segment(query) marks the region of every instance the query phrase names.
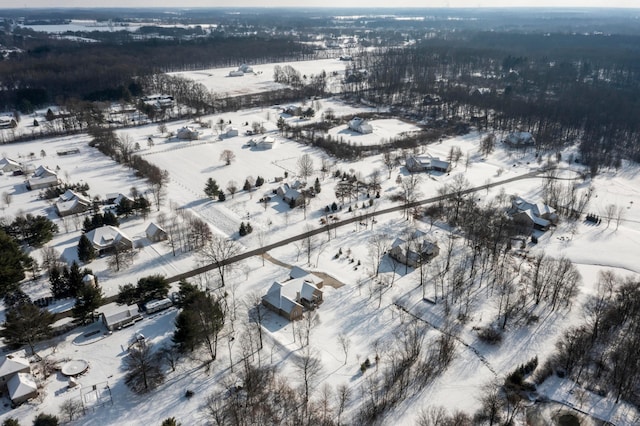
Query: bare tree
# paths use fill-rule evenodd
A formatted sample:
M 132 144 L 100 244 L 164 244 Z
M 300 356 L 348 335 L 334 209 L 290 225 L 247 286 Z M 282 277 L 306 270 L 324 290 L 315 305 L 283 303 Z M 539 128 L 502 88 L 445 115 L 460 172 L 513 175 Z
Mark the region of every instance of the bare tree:
M 610 204 L 605 207 L 605 216 L 607 223 L 607 229 L 610 225 L 611 221 L 615 218 L 616 214 L 617 208 L 615 204 Z
M 615 216 L 616 222 L 616 231 L 618 230 L 620 223 L 624 220 L 625 214 L 625 209 L 623 206 L 619 206 L 616 212 L 616 218 Z
M 389 248 L 389 240 L 386 234 L 379 233 L 373 235 L 369 240 L 368 250 L 370 257 L 372 265 L 372 270 L 375 271 L 375 276 L 378 276 L 381 262 L 384 254 Z
M 70 422 L 74 420 L 75 417 L 81 413 L 83 409 L 82 403 L 80 400 L 71 398 L 64 401 L 60 406 L 60 412 L 63 418 Z
M 237 192 L 238 186 L 237 188 L 237 184 L 234 180 L 230 180 L 227 184 L 226 188 L 229 193 L 231 194 L 232 198 L 234 198 L 234 194 Z
M 313 354 L 309 346 L 306 346 L 303 351 L 302 355 L 295 359 L 295 366 L 299 372 L 299 376 L 302 382 L 302 388 L 305 417 L 311 393 L 317 382 L 317 380 L 322 370 L 322 365 L 320 359 Z
M 348 337 L 341 333 L 338 337 L 338 341 L 343 351 L 345 356 L 344 363 L 346 365 L 348 357 L 348 353 L 350 346 L 351 341 Z
M 306 181 L 314 172 L 314 165 L 313 160 L 310 155 L 305 153 L 298 158 L 297 162 L 298 172 L 302 179 Z
M 160 173 L 160 176 L 154 176 L 150 181 L 150 189 L 154 198 L 158 212 L 160 210 L 160 206 L 166 192 L 166 187 L 169 182 L 169 173 L 166 169 Z
M 235 160 L 236 156 L 231 150 L 227 149 L 221 152 L 220 156 L 220 160 L 224 162 L 225 162 L 226 165 L 229 165 Z
M 159 354 L 152 352 L 152 343 L 142 342 L 134 344 L 129 350 L 128 356 L 124 357 L 124 364 L 126 372 L 125 378 L 125 382 L 135 393 L 145 393 L 151 391 L 164 382 L 165 377 L 160 366 L 161 364 Z
M 116 245 L 112 252 L 112 256 L 108 259 L 107 263 L 111 270 L 117 272 L 128 267 L 132 265 L 137 254 L 136 250 L 127 247 Z
M 220 235 L 215 234 L 198 252 L 198 255 L 202 263 L 210 263 L 216 265 L 220 281 L 221 287 L 225 287 L 225 280 L 227 273 L 233 269 L 234 264 L 229 262 L 229 260 L 237 255 L 241 252 L 241 246 L 235 241 Z
M 396 164 L 396 157 L 393 153 L 389 152 L 385 152 L 383 155 L 383 162 L 388 171 L 388 179 L 392 178 L 391 177 L 391 174 Z
M 12 202 L 12 194 L 8 192 L 3 192 L 2 195 L 2 200 L 6 205 L 8 208 Z
M 339 426 L 341 422 L 341 417 L 345 409 L 351 398 L 351 390 L 349 386 L 345 384 L 340 384 L 337 388 L 336 397 L 337 401 L 337 422 Z

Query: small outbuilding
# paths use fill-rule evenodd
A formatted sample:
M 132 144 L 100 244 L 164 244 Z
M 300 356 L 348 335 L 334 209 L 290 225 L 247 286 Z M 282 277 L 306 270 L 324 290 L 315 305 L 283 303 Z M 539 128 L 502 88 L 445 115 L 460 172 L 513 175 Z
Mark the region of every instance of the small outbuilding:
M 20 356 L 11 355 L 7 355 L 0 363 L 0 385 L 5 384 L 9 381 L 12 376 L 18 373 L 30 373 L 30 367 L 29 362 L 27 359 Z
M 145 231 L 146 236 L 150 241 L 154 242 L 158 242 L 163 241 L 168 239 L 168 235 L 166 231 L 158 225 L 152 222 L 148 226 Z

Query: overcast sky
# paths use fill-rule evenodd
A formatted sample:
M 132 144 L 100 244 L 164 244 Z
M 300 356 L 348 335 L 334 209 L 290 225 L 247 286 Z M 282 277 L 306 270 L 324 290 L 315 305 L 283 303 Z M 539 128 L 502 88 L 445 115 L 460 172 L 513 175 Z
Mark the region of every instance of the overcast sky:
M 104 7 L 181 7 L 263 7 L 267 6 L 278 7 L 372 7 L 513 7 L 567 7 L 640 8 L 640 0 L 349 0 L 345 1 L 335 0 L 235 0 L 231 1 L 215 0 L 11 0 L 0 0 L 0 8 L 24 8 L 79 7 L 83 8 Z

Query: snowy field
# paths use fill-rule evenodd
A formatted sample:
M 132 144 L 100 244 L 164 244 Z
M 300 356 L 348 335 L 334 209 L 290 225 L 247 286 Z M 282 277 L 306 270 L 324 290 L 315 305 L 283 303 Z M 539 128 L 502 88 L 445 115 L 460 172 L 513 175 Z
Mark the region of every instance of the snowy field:
M 153 206 L 149 219 L 135 217 L 122 221 L 121 228 L 141 246 L 134 265 L 117 273 L 108 269 L 106 257 L 90 263 L 106 296 L 116 294 L 119 286 L 156 273 L 171 276 L 191 270 L 198 264 L 192 253 L 179 253 L 175 257 L 166 243 L 150 243 L 144 236 L 144 228 L 161 213 L 170 214 L 172 206 L 188 210 L 205 221 L 214 232 L 236 238 L 247 249 L 258 248 L 261 242 L 273 243 L 304 232 L 306 226 L 319 227 L 326 206 L 335 201 L 333 171 L 338 170 L 369 176 L 375 170 L 381 171 L 381 196 L 370 209 L 380 210 L 395 205 L 389 197 L 400 190 L 395 178 L 409 174 L 403 167 L 387 172 L 380 155 L 348 163 L 339 162 L 314 149 L 280 137 L 275 124 L 281 115 L 280 106 L 202 117 L 202 121 L 229 121 L 240 130 L 240 136 L 219 138 L 216 128 L 204 129 L 199 141 L 180 141 L 152 125 L 117 131 L 140 145 L 139 155 L 170 173 L 167 195 L 159 211 Z M 414 424 L 420 406 L 439 405 L 472 413 L 481 405 L 477 398 L 486 383 L 536 355 L 543 361 L 554 350 L 557 337 L 566 329 L 583 321 L 582 304 L 593 291 L 598 272 L 607 268 L 628 277 L 640 274 L 637 258 L 640 253 L 640 167 L 626 163 L 620 171 L 605 171 L 592 180 L 574 182 L 583 190 L 593 186 L 595 192 L 587 211 L 603 215 L 608 204 L 624 207 L 624 217 L 619 226 L 581 222 L 574 228 L 563 222 L 526 249 L 530 255 L 544 251 L 551 257 L 566 256 L 577 265 L 583 280 L 572 311 L 558 311 L 529 326 L 509 330 L 498 349 L 480 343 L 472 327 L 484 327 L 494 318 L 497 310 L 481 293 L 469 321 L 460 330 L 455 360 L 444 373 L 422 391 L 399 405 L 389 415 L 387 424 Z M 416 270 L 402 268 L 394 272 L 387 263 L 381 264 L 381 275 L 395 282 L 379 296 L 371 276 L 377 262 L 368 251 L 372 235 L 399 236 L 414 226 L 428 233 L 443 247 L 450 231 L 444 223 L 409 222 L 398 212 L 377 216 L 375 224 L 351 224 L 318 236 L 310 260 L 299 243 L 275 249 L 269 255 L 282 262 L 331 275 L 345 286 L 338 288 L 324 287 L 324 302 L 318 310 L 319 324 L 311 332 L 311 345 L 323 365 L 319 387 L 326 382 L 334 387 L 347 382 L 357 393 L 367 377 L 359 372 L 363 359 L 374 357 L 373 344 L 390 342 L 394 332 L 403 330 L 413 314 L 430 324 L 425 341 L 436 339 L 444 325 L 442 307 L 424 303 Z M 122 361 L 131 338 L 140 331 L 157 347 L 170 343 L 175 309 L 146 318 L 133 327 L 107 335 L 91 326 L 76 329 L 57 340 L 53 349 L 41 345 L 40 354 L 60 361 L 80 359 L 89 361 L 89 371 L 78 380 L 84 390 L 108 383 L 111 396 L 103 406 L 95 406 L 73 424 L 102 425 L 158 424 L 161 419 L 174 415 L 183 425 L 207 424 L 201 406 L 209 393 L 222 390 L 222 380 L 231 376 L 231 360 L 239 360 L 240 345 L 231 343 L 228 329 L 223 332 L 219 357 L 206 372 L 197 361 L 184 361 L 175 372 L 169 372 L 166 383 L 148 396 L 134 396 L 123 383 Z M 89 183 L 91 196 L 130 191 L 131 186 L 142 192 L 148 190 L 145 181 L 88 146 L 88 135 L 2 145 L 1 154 L 37 168 L 41 164 L 57 170 L 64 181 Z M 435 196 L 439 188 L 462 174 L 473 187 L 523 175 L 540 167 L 533 153 L 518 153 L 499 147 L 485 159 L 477 151 L 482 134 L 474 132 L 421 148 L 421 152 L 445 159 L 453 146 L 471 159 L 467 166 L 462 159 L 449 174 L 422 175 L 420 185 L 421 198 Z M 20 212 L 46 215 L 58 224 L 60 233 L 50 243 L 68 263 L 77 258 L 76 249 L 81 227 L 78 220 L 57 218 L 51 205 L 25 189 L 24 176 L 0 175 L 0 192 L 12 193 L 12 203 L 2 205 L 3 215 L 11 218 Z M 276 180 L 288 172 L 288 183 L 296 180 L 298 157 L 308 153 L 314 161 L 314 173 L 308 180 L 319 179 L 323 191 L 311 201 L 306 214 L 300 209 L 292 210 L 276 196 L 266 205 L 258 200 L 278 187 Z M 255 257 L 242 263 L 229 280 L 229 290 L 239 302 L 252 294 L 262 295 L 274 280 L 286 278 L 287 269 Z M 301 351 L 290 323 L 270 312 L 264 322 L 265 348 L 260 355 L 263 362 L 277 364 L 280 374 L 292 373 L 288 357 Z M 55 413 L 66 399 L 83 397 L 83 390 L 67 390 L 67 380 L 58 373 L 45 382 L 41 398 L 13 410 L 4 406 L 0 420 L 13 415 L 27 425 L 38 412 Z M 624 404 L 612 405 L 610 400 L 591 396 L 581 409 L 620 425 L 633 424 L 636 413 Z M 528 178 L 473 194 L 482 203 L 501 194 L 518 195 L 537 201 L 541 195 L 542 178 Z M 233 180 L 240 189 L 248 176 L 265 178 L 265 186 L 248 193 L 242 190 L 222 203 L 205 198 L 203 188 L 210 176 L 224 189 Z M 272 150 L 257 150 L 247 145 L 253 137 L 244 134 L 253 122 L 260 122 L 277 142 Z M 388 138 L 416 128 L 397 120 L 375 120 L 373 137 Z M 561 402 L 577 403 L 564 382 L 549 382 L 541 390 Z M 330 107 L 337 115 L 356 114 L 368 111 L 330 99 L 321 99 L 320 113 Z M 25 290 L 35 298 L 49 295 L 47 278 L 25 284 Z M 366 197 L 349 204 L 345 202 L 337 216 L 345 218 L 361 214 Z M 574 179 L 581 166 L 560 161 L 561 177 Z M 237 232 L 241 221 L 251 221 L 255 233 L 239 239 Z M 342 333 L 352 342 L 346 361 L 337 339 Z M 228 167 L 220 159 L 220 152 L 229 149 L 237 156 Z M 192 121 L 168 122 L 169 133 L 186 125 L 199 126 Z M 78 147 L 79 154 L 58 157 L 56 151 Z M 319 171 L 323 157 L 331 164 L 331 172 L 324 174 Z M 201 285 L 212 280 L 211 275 L 193 280 Z M 237 327 L 245 321 L 246 313 L 241 307 Z M 192 399 L 183 398 L 186 389 L 196 392 Z M 351 403 L 347 415 L 357 408 Z M 266 65 L 262 75 L 271 75 Z M 155 145 L 146 145 L 150 136 Z M 321 60 L 316 70 L 326 66 Z

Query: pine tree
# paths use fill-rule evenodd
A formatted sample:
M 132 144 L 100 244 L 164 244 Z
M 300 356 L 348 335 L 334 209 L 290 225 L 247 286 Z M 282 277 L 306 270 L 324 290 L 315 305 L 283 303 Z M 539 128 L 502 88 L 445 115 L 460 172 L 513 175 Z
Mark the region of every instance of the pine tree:
M 257 176 L 255 184 L 256 187 L 259 187 L 263 185 L 264 183 L 264 178 L 260 177 L 262 176 Z
M 247 235 L 247 231 L 244 222 L 241 222 L 239 230 L 239 235 L 242 236 L 243 236 Z
M 246 228 L 246 233 L 248 234 L 252 233 L 253 229 L 250 223 L 248 221 Z
M 94 248 L 92 244 L 86 236 L 85 234 L 82 234 L 79 240 L 77 250 L 78 254 L 78 258 L 81 262 L 85 263 L 89 263 L 96 257 L 96 253 Z
M 215 180 L 210 177 L 207 181 L 205 187 L 204 192 L 209 198 L 213 199 L 218 196 L 219 196 L 220 190 L 218 185 Z
M 49 279 L 51 291 L 54 297 L 54 298 L 58 299 L 70 296 L 70 292 L 68 282 L 62 275 L 61 269 L 57 265 L 53 265 L 49 272 Z
M 223 191 L 220 191 L 218 194 L 218 199 L 221 203 L 222 202 L 226 200 L 226 197 Z
M 175 320 L 175 329 L 172 340 L 175 345 L 181 353 L 193 352 L 198 343 L 198 337 L 197 335 L 195 314 L 186 307 L 178 315 Z
M 77 297 L 75 305 L 72 312 L 75 319 L 82 324 L 88 323 L 94 320 L 94 311 L 101 305 L 102 293 L 100 289 L 92 286 L 83 286 Z
M 246 191 L 250 191 L 252 187 L 252 186 L 248 179 L 246 179 L 243 186 L 243 190 Z
M 119 226 L 119 222 L 116 216 L 113 212 L 109 211 L 106 211 L 103 216 L 103 225 L 108 225 L 117 227 Z
M 321 186 L 318 178 L 316 178 L 314 185 L 314 190 L 316 194 L 319 194 L 321 191 Z
M 83 277 L 78 264 L 76 261 L 73 261 L 71 267 L 69 268 L 68 281 L 68 286 L 71 297 L 76 297 L 80 292 L 83 286 L 84 286 Z
M 53 315 L 47 309 L 41 309 L 33 303 L 19 303 L 7 311 L 3 330 L 0 328 L 0 335 L 11 347 L 18 347 L 26 343 L 30 348 L 32 353 L 35 353 L 34 345 L 39 341 L 48 338 L 51 334 L 51 325 L 53 322 Z

